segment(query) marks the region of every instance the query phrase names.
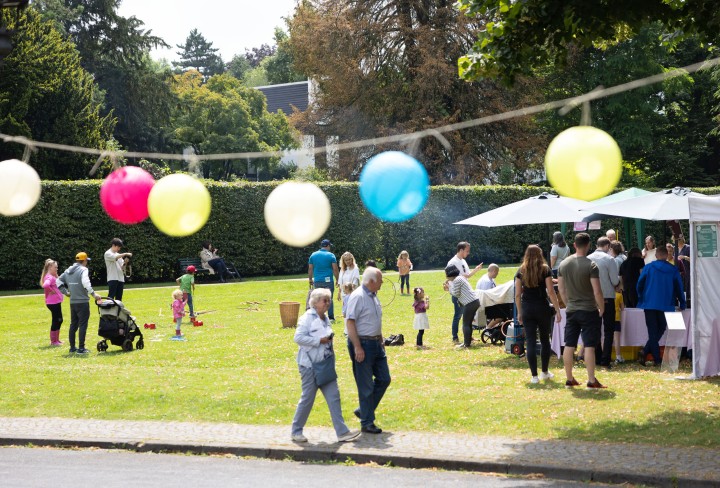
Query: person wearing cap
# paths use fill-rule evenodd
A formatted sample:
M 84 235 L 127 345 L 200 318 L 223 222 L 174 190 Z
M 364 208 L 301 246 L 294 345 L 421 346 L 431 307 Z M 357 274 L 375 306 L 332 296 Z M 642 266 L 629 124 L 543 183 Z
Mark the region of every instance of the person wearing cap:
M 132 253 L 121 253 L 119 252 L 123 244 L 122 240 L 118 238 L 114 238 L 111 242 L 111 248 L 104 253 L 104 258 L 107 272 L 108 294 L 108 298 L 121 301 L 122 299 L 125 279 L 123 269 L 124 259 L 132 257 Z
M 186 273 L 182 276 L 176 279 L 180 289 L 183 293 L 183 301 L 187 302 L 190 312 L 190 318 L 195 318 L 192 296 L 194 293 L 195 286 L 194 275 L 197 269 L 192 264 L 186 267 Z
M 334 283 L 338 280 L 339 270 L 336 257 L 330 250 L 332 244 L 327 238 L 321 241 L 320 250 L 313 252 L 309 258 L 308 274 L 310 286 L 316 288 L 326 288 L 330 290 L 332 299 L 334 288 Z M 328 317 L 331 321 L 335 321 L 334 312 L 334 306 L 332 300 L 328 312 Z
M 85 347 L 86 332 L 90 315 L 89 295 L 93 296 L 96 302 L 101 301 L 101 296 L 94 291 L 91 284 L 87 267 L 90 260 L 86 252 L 78 252 L 74 264 L 67 269 L 57 280 L 58 288 L 70 297 L 70 326 L 69 331 L 70 353 L 86 354 L 90 352 Z M 76 334 L 79 330 L 79 339 L 78 348 L 76 348 Z

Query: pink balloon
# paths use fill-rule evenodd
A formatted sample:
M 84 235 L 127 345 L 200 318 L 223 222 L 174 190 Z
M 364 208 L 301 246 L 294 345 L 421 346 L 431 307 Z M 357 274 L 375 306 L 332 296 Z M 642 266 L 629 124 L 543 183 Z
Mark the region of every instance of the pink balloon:
M 140 167 L 126 166 L 112 172 L 103 183 L 100 190 L 100 201 L 107 214 L 113 219 L 124 224 L 135 224 L 143 221 L 149 216 L 147 203 L 149 194 L 155 182 L 154 177 Z

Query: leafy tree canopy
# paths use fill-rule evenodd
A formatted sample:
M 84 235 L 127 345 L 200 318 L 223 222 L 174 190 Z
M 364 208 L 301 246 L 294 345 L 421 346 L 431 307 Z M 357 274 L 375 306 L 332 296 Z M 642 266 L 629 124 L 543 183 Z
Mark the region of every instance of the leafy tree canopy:
M 187 38 L 184 45 L 176 45 L 180 49 L 177 53 L 181 60 L 172 64 L 181 71 L 185 71 L 192 69 L 201 73 L 206 80 L 213 75 L 223 73 L 225 68 L 222 58 L 217 54 L 218 50 L 212 46 L 213 43 L 208 41 L 197 29 L 193 29 Z
M 273 151 L 298 147 L 295 135 L 284 114 L 268 114 L 265 96 L 259 91 L 245 87 L 235 78 L 227 74 L 213 76 L 206 83 L 202 83 L 202 76 L 198 71 L 190 70 L 176 77 L 175 89 L 180 103 L 173 117 L 174 141 L 179 147 L 191 146 L 197 154 L 209 154 L 242 152 Z M 205 177 L 226 180 L 247 174 L 249 164 L 266 171 L 273 171 L 279 163 L 279 158 L 269 158 L 261 160 L 232 160 L 203 162 L 201 169 Z
M 686 36 L 696 34 L 703 41 L 717 42 L 720 31 L 720 10 L 715 0 L 605 0 L 601 1 L 581 0 L 458 0 L 457 5 L 460 10 L 481 23 L 476 42 L 458 62 L 460 76 L 468 81 L 486 77 L 499 78 L 508 83 L 513 82 L 519 74 L 527 74 L 549 62 L 563 62 L 568 46 L 573 45 L 584 47 L 611 44 L 630 37 L 644 26 L 657 20 L 663 27 L 663 39 L 667 42 L 674 42 Z

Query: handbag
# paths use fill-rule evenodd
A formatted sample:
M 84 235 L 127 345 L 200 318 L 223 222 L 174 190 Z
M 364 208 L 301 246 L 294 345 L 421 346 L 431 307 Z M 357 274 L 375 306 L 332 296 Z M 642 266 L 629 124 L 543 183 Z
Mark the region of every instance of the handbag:
M 335 355 L 334 353 L 318 362 L 313 362 L 312 367 L 315 377 L 316 386 L 321 387 L 337 379 L 337 375 L 335 367 Z

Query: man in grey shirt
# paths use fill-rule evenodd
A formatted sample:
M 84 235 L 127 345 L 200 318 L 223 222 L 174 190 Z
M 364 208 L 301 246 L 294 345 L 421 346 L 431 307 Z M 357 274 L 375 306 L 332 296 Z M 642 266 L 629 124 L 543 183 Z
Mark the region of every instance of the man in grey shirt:
M 363 272 L 362 286 L 356 289 L 349 297 L 345 316 L 348 335 L 348 347 L 359 397 L 359 408 L 353 412 L 361 421 L 362 431 L 366 433 L 378 434 L 383 431 L 375 425 L 375 411 L 391 381 L 382 334 L 382 309 L 376 294 L 382 286 L 382 273 L 378 268 L 369 267 Z
M 600 237 L 597 241 L 597 249 L 587 257 L 595 263 L 598 269 L 600 282 L 605 305 L 602 320 L 602 333 L 603 335 L 602 344 L 598 343 L 596 346 L 596 364 L 610 368 L 615 324 L 615 290 L 619 283 L 619 272 L 617 262 L 609 253 L 611 242 L 607 237 Z
M 63 273 L 57 280 L 58 288 L 65 294 L 70 296 L 70 305 L 71 319 L 69 331 L 70 353 L 86 354 L 90 352 L 85 347 L 85 338 L 90 315 L 89 300 L 88 295 L 92 295 L 97 302 L 102 298 L 94 291 L 90 282 L 87 265 L 90 259 L 84 251 L 76 254 L 76 262 Z M 79 330 L 79 348 L 75 348 L 75 335 Z

